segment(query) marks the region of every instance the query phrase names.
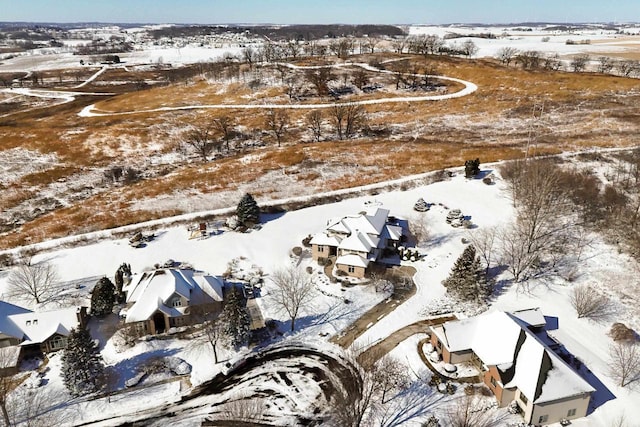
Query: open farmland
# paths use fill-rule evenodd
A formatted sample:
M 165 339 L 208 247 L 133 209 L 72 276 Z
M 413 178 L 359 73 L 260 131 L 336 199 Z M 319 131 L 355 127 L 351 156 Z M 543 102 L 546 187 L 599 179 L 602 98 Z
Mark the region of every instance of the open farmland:
M 74 101 L 58 104 L 46 99 L 20 96 L 14 99 L 3 91 L 2 103 L 17 102 L 1 119 L 0 155 L 13 173 L 2 175 L 2 247 L 7 248 L 65 235 L 107 228 L 176 214 L 234 206 L 242 193 L 251 192 L 261 201 L 361 185 L 462 164 L 465 159 L 478 157 L 484 162 L 522 157 L 530 140 L 533 154 L 550 154 L 593 147 L 630 147 L 639 144 L 640 91 L 637 79 L 598 74 L 524 70 L 514 66 L 507 67 L 487 58 L 478 60 L 432 56 L 382 54 L 353 56 L 349 62 L 374 64 L 388 71 L 448 76 L 475 83 L 479 90 L 468 96 L 434 102 L 398 102 L 364 106 L 367 124 L 350 139 L 338 140 L 329 110 L 324 112 L 321 141 L 315 141 L 304 119 L 311 109 L 290 109 L 287 131 L 279 145 L 265 124 L 266 109 L 201 108 L 134 113 L 141 110 L 217 104 L 312 104 L 336 102 L 336 97 L 318 96 L 305 79 L 305 70 L 286 70 L 233 63 L 206 69 L 199 64 L 178 69 L 155 67 L 112 67 L 76 91 L 113 93 L 109 96 L 76 96 Z M 395 87 L 394 74 L 364 71 L 373 91 L 354 90 L 338 96 L 338 102 L 451 93 L 462 89 L 458 83 L 434 80 L 428 89 L 412 90 Z M 227 148 L 224 144 L 205 163 L 185 142 L 186 132 L 223 116 L 231 117 L 235 130 Z M 358 68 L 349 66 L 335 68 L 334 86 L 351 80 Z M 103 117 L 80 117 L 77 113 L 92 103 L 97 112 L 122 113 Z M 51 89 L 59 86 L 52 76 L 43 83 Z M 294 98 L 288 78 L 298 80 Z M 69 81 L 58 87 L 73 87 Z

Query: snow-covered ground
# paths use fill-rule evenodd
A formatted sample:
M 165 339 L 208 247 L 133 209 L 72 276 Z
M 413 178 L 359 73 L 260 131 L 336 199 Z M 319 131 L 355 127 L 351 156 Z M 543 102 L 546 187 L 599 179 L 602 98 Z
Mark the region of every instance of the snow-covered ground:
M 622 53 L 626 51 L 637 50 L 630 46 L 625 47 L 625 44 L 640 43 L 640 37 L 635 42 L 628 40 L 622 43 L 618 40 L 624 36 L 613 31 L 602 29 L 567 31 L 548 30 L 542 27 L 532 27 L 530 31 L 517 31 L 510 27 L 460 27 L 426 26 L 412 26 L 409 30 L 409 35 L 434 34 L 444 37 L 455 33 L 461 35 L 493 34 L 496 38 L 483 38 L 473 37 L 472 39 L 478 48 L 477 57 L 496 57 L 499 50 L 505 47 L 512 47 L 522 51 L 532 50 L 552 54 L 569 55 L 583 53 L 597 54 L 605 52 L 612 53 Z M 470 38 L 467 37 L 446 40 L 448 44 L 455 43 L 461 44 Z M 567 44 L 567 40 L 575 41 L 575 44 Z
M 628 35 L 618 34 L 612 30 L 601 28 L 567 31 L 549 30 L 544 27 L 530 27 L 531 31 L 517 30 L 523 27 L 507 27 L 503 26 L 489 27 L 415 25 L 408 28 L 408 35 L 435 34 L 443 37 L 454 33 L 464 35 L 487 33 L 495 35 L 496 39 L 472 38 L 479 49 L 476 57 L 494 57 L 501 48 L 509 46 L 522 51 L 535 50 L 545 53 L 568 55 L 579 53 L 590 53 L 595 55 L 605 52 L 614 54 L 637 50 L 635 46 L 640 42 L 640 38 L 630 39 Z M 231 43 L 223 47 L 211 46 L 200 46 L 195 43 L 189 43 L 183 47 L 157 46 L 134 41 L 135 51 L 119 54 L 121 60 L 128 65 L 143 64 L 188 64 L 214 61 L 229 55 L 239 56 L 243 48 Z M 80 63 L 81 58 L 86 64 L 88 56 L 79 56 L 72 53 L 71 48 L 80 44 L 86 44 L 88 40 L 61 40 L 65 46 L 58 48 L 39 48 L 22 53 L 6 55 L 10 58 L 3 61 L 0 55 L 0 72 L 37 71 L 86 67 Z M 119 28 L 104 29 L 104 33 L 95 34 L 107 39 L 112 35 L 120 34 Z M 639 34 L 638 28 L 629 27 L 623 29 L 629 34 Z M 464 42 L 467 38 L 457 38 L 446 41 L 450 44 Z M 135 33 L 149 28 L 140 28 L 128 33 Z M 566 44 L 569 39 L 577 44 Z M 579 44 L 590 40 L 591 44 Z
M 304 237 L 323 229 L 327 219 L 360 212 L 366 202 L 380 203 L 396 216 L 415 220 L 419 214 L 425 216 L 430 230 L 430 241 L 420 249 L 428 255 L 422 261 L 406 262 L 416 268 L 417 293 L 397 309 L 371 326 L 354 344 L 353 348 L 364 348 L 390 335 L 393 331 L 423 318 L 423 309 L 443 296 L 445 291 L 441 284 L 464 247 L 462 239 L 468 231 L 454 228 L 444 222 L 448 209 L 459 208 L 479 229 L 508 222 L 515 214 L 503 182 L 487 186 L 480 180 L 467 180 L 459 174 L 450 180 L 412 189 L 356 198 L 272 216 L 265 216 L 262 229 L 247 233 L 223 232 L 203 240 L 189 240 L 185 227 L 171 227 L 159 231 L 155 240 L 139 250 L 130 247 L 126 239 L 107 240 L 81 247 L 55 249 L 35 256 L 34 262 L 46 260 L 56 265 L 63 281 L 103 275 L 111 276 L 122 262 L 129 262 L 135 272 L 170 259 L 188 262 L 197 268 L 213 274 L 223 274 L 231 260 L 243 257 L 245 263 L 261 267 L 268 276 L 274 270 L 299 261 L 290 255 L 292 246 L 300 246 Z M 628 420 L 640 420 L 640 407 L 633 404 L 640 396 L 635 390 L 619 388 L 609 376 L 608 349 L 611 340 L 606 334 L 613 321 L 623 321 L 637 330 L 640 325 L 636 308 L 620 302 L 622 309 L 618 318 L 601 323 L 577 318 L 568 301 L 569 289 L 577 284 L 594 282 L 594 278 L 608 277 L 610 281 L 633 279 L 635 270 L 629 258 L 597 239 L 586 250 L 576 278 L 571 284 L 559 279 L 546 283 L 531 282 L 528 292 L 507 284 L 490 309 L 507 310 L 540 307 L 544 315 L 558 318 L 559 329 L 552 333 L 593 372 L 602 385 L 595 400 L 604 402 L 588 418 L 572 422 L 577 426 L 608 426 L 613 417 L 624 414 Z M 343 329 L 383 297 L 368 287 L 350 287 L 347 291 L 322 279 L 316 266 L 313 276 L 322 292 L 303 314 L 293 335 L 296 339 L 319 343 Z M 139 344 L 135 348 L 119 352 L 110 341 L 102 351 L 107 363 L 128 374 L 137 363 L 153 355 L 171 354 L 183 358 L 193 366 L 191 382 L 198 385 L 219 371 L 219 365 L 212 364 L 210 351 L 179 340 L 156 340 Z M 151 402 L 174 401 L 181 387 L 176 382 L 138 392 L 145 398 L 121 403 L 121 407 L 100 400 L 89 402 L 83 400 L 70 402 L 69 410 L 81 411 L 83 420 L 98 419 L 105 415 L 107 406 L 110 414 L 148 407 Z M 391 352 L 414 374 L 423 375 L 425 371 L 417 352 L 417 342 L 421 336 L 416 334 Z M 284 332 L 287 328 L 287 319 L 273 309 L 268 300 L 270 285 L 268 280 L 258 301 L 265 317 L 278 320 Z M 57 388 L 65 396 L 61 381 L 56 378 L 57 366 L 54 357 L 46 388 Z M 434 205 L 428 213 L 413 212 L 414 202 L 421 197 Z M 0 296 L 6 287 L 7 273 L 0 275 Z M 307 256 L 301 263 L 302 267 L 313 264 Z M 345 297 L 352 303 L 344 304 Z

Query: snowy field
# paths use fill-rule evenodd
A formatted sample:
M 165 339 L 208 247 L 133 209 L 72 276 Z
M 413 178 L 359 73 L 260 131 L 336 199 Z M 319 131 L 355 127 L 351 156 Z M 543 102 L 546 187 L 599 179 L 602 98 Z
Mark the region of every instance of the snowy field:
M 445 290 L 441 283 L 464 248 L 462 241 L 468 231 L 454 228 L 444 222 L 448 209 L 459 208 L 479 229 L 508 222 L 515 215 L 504 184 L 499 179 L 496 185 L 484 185 L 481 180 L 467 180 L 459 174 L 450 180 L 412 189 L 356 198 L 286 213 L 280 216 L 264 216 L 262 229 L 247 233 L 223 232 L 203 240 L 189 240 L 185 227 L 171 227 L 159 231 L 155 240 L 139 250 L 130 247 L 126 239 L 107 240 L 81 247 L 57 249 L 37 255 L 33 261 L 49 261 L 57 267 L 63 282 L 104 275 L 111 277 L 121 262 L 128 262 L 136 272 L 171 259 L 190 263 L 195 267 L 213 274 L 222 274 L 232 259 L 244 258 L 244 264 L 260 267 L 268 275 L 275 270 L 298 262 L 290 255 L 292 247 L 300 246 L 303 238 L 324 228 L 327 219 L 357 213 L 363 210 L 364 203 L 378 203 L 391 210 L 392 215 L 410 220 L 425 214 L 429 226 L 430 240 L 420 249 L 428 255 L 421 261 L 403 262 L 416 268 L 417 293 L 397 309 L 373 325 L 354 343 L 353 348 L 365 348 L 390 335 L 393 331 L 424 318 L 423 309 L 443 297 Z M 602 384 L 593 400 L 601 403 L 587 419 L 573 421 L 572 425 L 582 427 L 609 426 L 612 419 L 623 414 L 628 421 L 640 419 L 640 407 L 634 404 L 640 396 L 636 390 L 619 388 L 608 376 L 608 348 L 611 340 L 606 334 L 613 321 L 622 321 L 637 330 L 640 325 L 635 308 L 622 301 L 619 318 L 600 323 L 578 318 L 568 302 L 570 287 L 583 283 L 593 284 L 597 278 L 622 281 L 633 280 L 636 265 L 612 248 L 597 240 L 586 251 L 578 276 L 571 284 L 560 279 L 543 282 L 530 282 L 528 292 L 508 283 L 493 303 L 491 310 L 510 310 L 539 307 L 544 315 L 558 318 L 559 329 L 552 333 L 568 350 L 585 363 Z M 316 265 L 313 276 L 321 293 L 302 315 L 294 334 L 284 333 L 286 337 L 332 348 L 326 341 L 328 337 L 342 330 L 384 297 L 368 287 L 352 287 L 345 291 L 323 279 Z M 135 398 L 106 401 L 69 400 L 59 377 L 59 355 L 54 355 L 44 390 L 55 390 L 64 413 L 76 422 L 99 419 L 111 414 L 131 413 L 160 403 L 175 401 L 186 389 L 176 382 L 137 391 Z M 220 365 L 213 365 L 209 350 L 175 339 L 143 342 L 128 350 L 119 350 L 111 341 L 102 344 L 105 361 L 125 375 L 132 375 L 135 365 L 154 355 L 180 356 L 193 366 L 191 384 L 200 384 L 219 372 Z M 414 374 L 424 375 L 425 368 L 417 354 L 416 344 L 423 335 L 415 335 L 393 350 L 392 354 Z M 268 301 L 270 285 L 268 280 L 258 301 L 265 318 L 277 319 L 283 332 L 287 330 L 288 320 L 273 310 Z M 422 215 L 413 211 L 413 205 L 420 196 L 435 206 Z M 6 286 L 7 272 L 0 272 L 0 295 Z M 313 264 L 308 257 L 301 262 L 302 267 Z M 352 302 L 345 305 L 343 298 Z
M 515 27 L 466 27 L 423 25 L 416 25 L 408 28 L 408 35 L 434 34 L 443 37 L 454 33 L 462 35 L 489 33 L 496 35 L 497 39 L 473 38 L 479 50 L 475 57 L 494 57 L 502 47 L 512 47 L 521 51 L 536 50 L 545 53 L 567 55 L 586 53 L 597 55 L 602 53 L 615 54 L 637 51 L 637 45 L 640 41 L 640 37 L 623 36 L 607 29 L 585 29 L 573 31 L 548 30 L 543 27 L 532 27 L 532 31 L 520 31 Z M 180 48 L 173 47 L 153 46 L 134 42 L 136 49 L 132 52 L 118 54 L 125 65 L 152 64 L 188 64 L 218 60 L 228 55 L 241 55 L 242 48 L 230 45 L 225 47 L 198 46 L 195 42 Z M 71 48 L 80 44 L 86 44 L 86 40 L 62 40 L 64 46 L 60 48 L 44 48 L 31 50 L 20 54 L 10 53 L 11 58 L 4 60 L 0 54 L 0 72 L 38 71 L 84 67 L 79 63 L 82 58 L 86 64 L 88 56 L 79 56 L 71 54 Z M 121 30 L 114 28 L 109 32 L 107 28 L 101 36 L 107 39 L 112 35 L 119 35 Z M 447 40 L 447 44 L 462 44 L 467 38 L 463 37 Z M 629 27 L 624 29 L 629 34 L 640 34 L 640 28 Z M 139 28 L 129 33 L 140 32 L 146 28 Z M 571 40 L 577 44 L 566 44 L 567 40 Z M 591 44 L 578 44 L 589 40 Z
M 625 46 L 625 44 L 640 43 L 640 39 L 621 41 L 622 36 L 614 31 L 601 29 L 595 30 L 583 30 L 567 32 L 553 31 L 533 27 L 531 31 L 516 31 L 509 27 L 460 27 L 424 26 L 412 26 L 409 30 L 409 35 L 434 34 L 444 37 L 452 34 L 467 35 L 491 33 L 498 38 L 492 39 L 475 37 L 470 39 L 479 47 L 476 57 L 496 57 L 499 50 L 505 47 L 512 47 L 522 51 L 534 50 L 549 54 L 570 55 L 582 53 L 587 53 L 595 55 L 606 52 L 612 54 L 628 51 L 637 51 L 637 47 Z M 465 37 L 448 40 L 448 43 L 456 43 L 460 44 L 469 39 Z M 577 44 L 566 44 L 567 40 L 571 40 Z M 590 44 L 579 44 L 577 43 L 590 41 Z M 634 34 L 636 29 L 629 29 Z

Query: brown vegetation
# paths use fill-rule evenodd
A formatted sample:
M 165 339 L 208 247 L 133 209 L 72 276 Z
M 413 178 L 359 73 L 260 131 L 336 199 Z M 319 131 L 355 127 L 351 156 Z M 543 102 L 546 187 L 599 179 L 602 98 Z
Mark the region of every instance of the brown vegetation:
M 320 143 L 304 123 L 308 110 L 289 110 L 289 129 L 279 148 L 265 133 L 264 116 L 253 110 L 227 110 L 177 111 L 105 117 L 81 118 L 76 115 L 83 106 L 97 102 L 100 109 L 116 111 L 191 104 L 289 102 L 285 87 L 264 85 L 254 90 L 249 87 L 251 79 L 234 78 L 231 84 L 195 73 L 186 81 L 149 88 L 134 87 L 139 80 L 164 78 L 166 71 L 109 70 L 85 90 L 99 90 L 123 93 L 113 97 L 81 97 L 73 102 L 47 108 L 25 109 L 0 118 L 0 151 L 20 147 L 42 153 L 55 153 L 57 160 L 50 168 L 29 173 L 11 186 L 20 190 L 6 194 L 2 201 L 3 211 L 18 210 L 31 198 L 63 181 L 84 183 L 87 179 L 85 195 L 63 194 L 66 206 L 43 214 L 2 237 L 2 248 L 76 233 L 138 222 L 185 211 L 172 206 L 140 210 L 145 201 L 165 195 L 188 195 L 235 191 L 248 183 L 263 197 L 279 197 L 278 179 L 265 186 L 268 174 L 279 174 L 304 185 L 305 191 L 311 193 L 371 183 L 464 164 L 465 159 L 480 157 L 483 163 L 521 157 L 532 127 L 535 131 L 535 154 L 552 154 L 591 146 L 611 147 L 639 144 L 637 106 L 640 96 L 635 79 L 584 73 L 529 71 L 500 65 L 493 61 L 425 56 L 409 57 L 415 69 L 437 69 L 439 74 L 465 79 L 478 84 L 479 90 L 471 96 L 439 102 L 383 104 L 366 106 L 367 125 L 349 141 L 337 141 L 327 113 Z M 203 163 L 187 159 L 174 165 L 151 160 L 181 150 L 179 134 L 189 126 L 207 123 L 224 115 L 232 116 L 237 134 L 230 138 L 230 147 L 216 160 Z M 113 165 L 132 166 L 143 172 L 140 182 L 112 184 L 94 178 Z M 384 96 L 388 93 L 372 93 L 345 96 L 344 100 Z M 542 118 L 531 120 L 533 107 L 544 105 Z M 392 77 L 367 73 L 367 79 L 391 82 Z M 109 81 L 130 81 L 130 85 L 110 85 Z M 200 210 L 211 208 L 200 203 L 193 208 Z M 238 77 L 249 72 L 240 66 Z M 318 102 L 313 96 L 301 102 Z M 449 84 L 448 92 L 460 89 Z M 371 56 L 355 59 L 367 61 Z

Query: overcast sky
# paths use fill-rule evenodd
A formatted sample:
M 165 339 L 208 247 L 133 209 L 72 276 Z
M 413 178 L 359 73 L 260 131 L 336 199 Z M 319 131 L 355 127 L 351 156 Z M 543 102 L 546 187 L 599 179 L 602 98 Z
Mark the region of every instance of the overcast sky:
M 277 23 L 285 24 L 298 23 L 308 24 L 323 23 L 372 23 L 395 24 L 426 23 L 508 23 L 537 21 L 552 22 L 640 22 L 640 0 L 323 0 L 106 0 L 0 0 L 0 21 L 63 22 L 95 21 L 99 22 L 144 23 Z

